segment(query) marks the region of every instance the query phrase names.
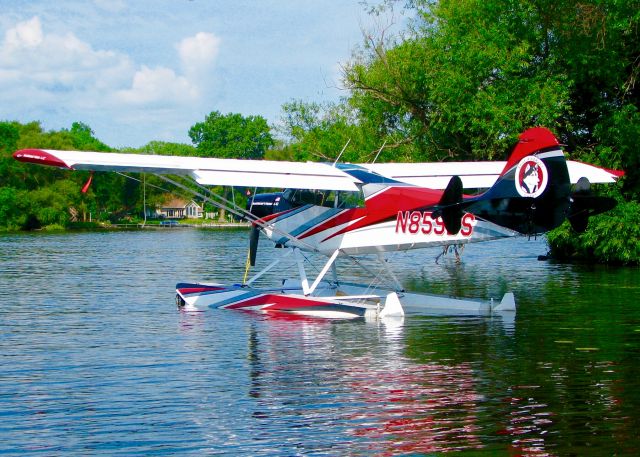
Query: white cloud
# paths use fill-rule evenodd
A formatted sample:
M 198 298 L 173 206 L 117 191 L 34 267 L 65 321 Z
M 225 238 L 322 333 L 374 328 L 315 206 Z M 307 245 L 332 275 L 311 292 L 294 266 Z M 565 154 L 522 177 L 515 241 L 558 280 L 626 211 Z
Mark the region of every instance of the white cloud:
M 34 17 L 30 20 L 17 24 L 14 28 L 7 31 L 5 35 L 5 46 L 14 49 L 35 47 L 42 43 L 43 37 L 40 21 L 38 17 Z
M 128 104 L 139 105 L 160 104 L 164 105 L 176 103 L 178 104 L 194 100 L 197 97 L 199 92 L 197 86 L 190 82 L 186 77 L 177 75 L 173 70 L 164 67 L 160 67 L 152 69 L 144 66 L 134 74 L 132 84 L 129 89 L 119 91 L 116 93 L 118 100 Z
M 183 39 L 177 46 L 178 51 L 182 62 L 185 66 L 208 66 L 212 64 L 218 53 L 221 41 L 221 39 L 210 33 L 200 32 L 194 36 Z
M 175 47 L 181 64 L 182 73 L 177 73 L 172 69 L 162 66 L 151 68 L 143 65 L 133 76 L 131 87 L 118 91 L 116 95 L 118 100 L 133 105 L 150 107 L 154 106 L 165 107 L 172 105 L 193 105 L 201 97 L 211 78 L 204 78 L 209 75 L 217 56 L 221 39 L 210 33 L 200 32 L 193 36 L 182 39 Z
M 5 37 L 0 47 L 0 66 L 4 71 L 3 85 L 15 96 L 25 95 L 25 99 L 30 99 L 29 90 L 36 90 L 39 94 L 46 93 L 53 95 L 57 93 L 66 93 L 66 104 L 73 103 L 68 94 L 74 93 L 86 96 L 86 92 L 94 90 L 97 97 L 106 88 L 125 84 L 133 69 L 133 65 L 127 56 L 109 51 L 94 51 L 89 44 L 80 40 L 72 33 L 61 35 L 43 33 L 42 27 L 38 16 L 27 21 L 19 23 L 5 33 Z
M 176 119 L 185 115 L 185 111 L 194 109 L 207 89 L 211 89 L 211 78 L 202 77 L 211 73 L 220 45 L 220 39 L 210 33 L 201 32 L 183 39 L 175 45 L 175 54 L 160 65 L 150 66 L 140 62 L 134 62 L 129 55 L 109 50 L 97 50 L 71 32 L 64 33 L 48 33 L 38 16 L 7 28 L 0 46 L 0 83 L 3 89 L 0 118 L 46 119 L 54 112 L 57 118 L 83 120 L 93 126 L 96 120 L 117 130 L 119 125 L 137 125 L 144 131 L 152 121 L 155 127 L 162 129 L 164 123 L 170 124 L 164 130 L 171 129 Z M 52 128 L 69 127 L 56 125 Z

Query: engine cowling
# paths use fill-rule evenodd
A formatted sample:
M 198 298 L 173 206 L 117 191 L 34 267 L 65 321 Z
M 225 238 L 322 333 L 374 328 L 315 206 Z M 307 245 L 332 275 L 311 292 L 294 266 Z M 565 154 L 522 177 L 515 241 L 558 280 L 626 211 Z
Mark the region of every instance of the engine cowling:
M 256 194 L 248 199 L 246 209 L 259 219 L 269 215 L 289 209 L 292 207 L 289 201 L 283 196 L 284 192 L 277 192 L 275 193 L 266 193 Z

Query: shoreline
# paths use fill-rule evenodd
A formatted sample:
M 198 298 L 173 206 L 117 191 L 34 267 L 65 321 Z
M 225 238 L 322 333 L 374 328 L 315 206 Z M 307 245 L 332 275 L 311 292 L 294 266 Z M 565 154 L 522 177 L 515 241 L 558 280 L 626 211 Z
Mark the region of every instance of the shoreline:
M 0 233 L 8 234 L 24 233 L 22 234 L 33 233 L 62 233 L 80 231 L 97 231 L 120 230 L 144 230 L 146 229 L 159 230 L 189 228 L 218 229 L 249 229 L 252 225 L 248 222 L 226 223 L 211 222 L 198 224 L 190 223 L 180 223 L 176 225 L 162 225 L 155 223 L 152 224 L 134 223 L 108 224 L 104 223 L 85 223 L 73 224 L 67 228 L 59 225 L 47 226 L 31 230 L 6 230 L 0 229 Z
M 128 228 L 151 229 L 169 229 L 192 228 L 250 228 L 251 224 L 248 222 L 240 222 L 236 223 L 206 223 L 198 224 L 182 223 L 175 225 L 145 224 L 141 223 L 111 224 L 103 227 L 107 229 L 114 228 Z

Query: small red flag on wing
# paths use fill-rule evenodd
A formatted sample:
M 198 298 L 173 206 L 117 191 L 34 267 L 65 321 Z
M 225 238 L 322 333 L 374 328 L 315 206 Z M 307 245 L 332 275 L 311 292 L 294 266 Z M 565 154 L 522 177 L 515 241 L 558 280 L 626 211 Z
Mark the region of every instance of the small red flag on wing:
M 89 177 L 87 181 L 84 185 L 81 190 L 82 193 L 86 193 L 88 190 L 92 182 L 93 176 L 93 172 L 91 172 Z

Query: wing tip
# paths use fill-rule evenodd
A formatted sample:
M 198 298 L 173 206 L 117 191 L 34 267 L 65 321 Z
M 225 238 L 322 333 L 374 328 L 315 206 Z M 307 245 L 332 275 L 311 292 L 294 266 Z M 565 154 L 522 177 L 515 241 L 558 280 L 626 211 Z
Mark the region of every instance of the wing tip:
M 21 162 L 37 164 L 71 169 L 71 167 L 62 160 L 50 152 L 42 149 L 29 148 L 31 149 L 22 149 L 17 151 L 13 154 L 13 158 Z
M 601 170 L 606 173 L 610 175 L 611 180 L 614 182 L 620 178 L 626 175 L 626 172 L 623 170 L 612 169 L 579 161 L 577 160 L 572 161 L 585 166 L 592 167 L 592 168 Z

